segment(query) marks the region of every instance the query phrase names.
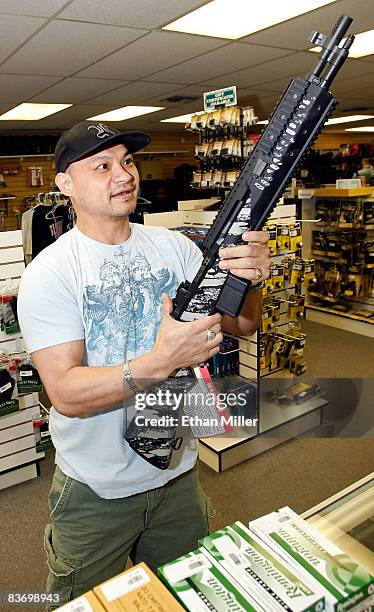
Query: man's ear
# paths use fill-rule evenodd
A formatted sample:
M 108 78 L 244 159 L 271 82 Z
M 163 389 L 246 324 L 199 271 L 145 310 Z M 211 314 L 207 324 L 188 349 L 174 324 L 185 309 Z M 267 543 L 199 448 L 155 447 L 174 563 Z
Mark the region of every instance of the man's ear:
M 63 194 L 69 197 L 71 196 L 72 192 L 72 183 L 71 178 L 68 173 L 59 172 L 56 176 L 55 179 L 55 183 L 61 192 Z

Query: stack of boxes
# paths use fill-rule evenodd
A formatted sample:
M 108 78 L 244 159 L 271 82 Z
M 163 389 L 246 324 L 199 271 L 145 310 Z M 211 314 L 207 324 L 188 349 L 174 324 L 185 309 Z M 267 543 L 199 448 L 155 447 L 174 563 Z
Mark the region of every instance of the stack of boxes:
M 341 612 L 345 611 L 368 612 L 374 609 L 374 577 L 356 563 L 341 550 L 316 531 L 289 508 L 284 508 L 250 523 L 248 528 L 239 521 L 202 539 L 199 549 L 159 568 L 159 574 L 173 593 L 188 610 L 205 612 L 215 610 L 219 612 L 238 611 L 275 612 L 283 610 L 294 612 Z
M 194 612 L 321 612 L 369 612 L 374 610 L 374 578 L 336 546 L 319 533 L 290 509 L 286 507 L 249 523 L 249 528 L 238 521 L 200 540 L 199 548 L 159 568 L 158 573 L 166 586 L 142 563 L 97 587 L 91 592 L 59 608 L 65 612 L 178 612 L 184 609 Z

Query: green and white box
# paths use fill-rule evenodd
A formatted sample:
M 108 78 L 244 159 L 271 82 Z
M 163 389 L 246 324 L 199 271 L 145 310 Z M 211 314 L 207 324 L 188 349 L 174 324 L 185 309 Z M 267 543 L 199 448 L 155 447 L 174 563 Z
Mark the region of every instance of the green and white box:
M 257 536 L 248 530 L 241 522 L 237 522 L 210 535 L 205 537 L 199 541 L 219 563 L 241 586 L 269 612 L 279 612 L 290 609 L 294 612 L 319 612 L 324 610 L 324 598 L 319 589 L 311 586 L 310 581 L 304 579 L 295 571 L 290 569 L 274 551 L 263 543 Z
M 334 544 L 315 530 L 305 521 L 289 508 L 285 507 L 277 511 L 249 523 L 250 530 L 258 536 L 295 569 L 299 571 L 303 576 L 309 577 L 314 585 L 319 585 L 325 596 L 326 604 L 326 611 L 343 612 L 353 609 L 358 612 L 367 612 L 374 609 L 374 578 Z
M 268 612 L 259 605 L 251 596 L 247 594 L 232 580 L 230 576 L 209 554 L 205 549 L 199 548 L 159 568 L 158 573 L 171 591 L 190 612 Z

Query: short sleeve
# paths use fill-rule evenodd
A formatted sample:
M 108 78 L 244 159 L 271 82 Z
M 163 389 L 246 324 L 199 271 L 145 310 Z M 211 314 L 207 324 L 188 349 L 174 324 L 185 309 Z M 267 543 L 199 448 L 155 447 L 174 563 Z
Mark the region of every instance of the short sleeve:
M 72 341 L 84 339 L 85 335 L 77 298 L 69 281 L 61 272 L 49 266 L 47 262 L 33 261 L 25 270 L 22 276 L 18 296 L 18 316 L 21 330 L 27 350 L 30 354 L 41 349 Z
M 184 268 L 184 272 L 186 280 L 190 281 L 193 279 L 200 267 L 203 259 L 202 253 L 198 246 L 191 240 L 178 231 L 172 232 L 177 236 L 180 246 L 182 250 L 182 255 Z

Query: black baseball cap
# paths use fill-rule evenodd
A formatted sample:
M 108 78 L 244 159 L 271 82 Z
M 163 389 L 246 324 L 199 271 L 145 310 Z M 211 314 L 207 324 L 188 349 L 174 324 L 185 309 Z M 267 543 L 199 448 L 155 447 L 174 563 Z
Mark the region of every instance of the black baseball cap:
M 115 128 L 102 123 L 85 121 L 75 125 L 69 130 L 63 133 L 56 145 L 55 152 L 55 160 L 57 172 L 65 172 L 68 166 L 72 163 L 91 155 L 100 150 L 109 148 L 117 144 L 124 144 L 130 154 L 140 150 L 149 144 L 151 140 L 150 135 L 144 132 L 132 131 L 121 131 Z

